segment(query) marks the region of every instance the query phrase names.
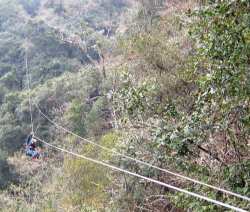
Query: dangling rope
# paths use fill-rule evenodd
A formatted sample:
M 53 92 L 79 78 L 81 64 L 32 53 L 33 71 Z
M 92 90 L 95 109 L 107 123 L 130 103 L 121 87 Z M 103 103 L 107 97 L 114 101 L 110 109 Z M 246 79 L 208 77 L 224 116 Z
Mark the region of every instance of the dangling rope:
M 98 144 L 90 140 L 84 138 L 65 128 L 53 121 L 46 115 L 41 111 L 40 107 L 36 104 L 34 104 L 42 116 L 45 118 L 52 124 L 57 128 L 62 130 L 84 141 L 100 148 L 104 150 L 123 157 L 136 162 L 147 166 L 172 175 L 192 182 L 198 184 L 208 187 L 212 189 L 220 191 L 229 195 L 231 195 L 245 200 L 250 201 L 250 198 L 233 192 L 231 191 L 226 190 L 222 188 L 211 185 L 185 176 L 177 173 L 172 172 L 166 169 L 161 168 L 151 164 L 137 159 L 123 154 L 119 152 L 113 150 Z
M 45 141 L 37 137 L 35 137 L 37 140 L 46 145 L 57 150 L 62 152 L 67 153 L 76 157 L 81 158 L 86 160 L 109 168 L 126 174 L 140 178 L 159 185 L 163 186 L 176 191 L 181 192 L 199 199 L 204 200 L 208 202 L 234 210 L 238 212 L 247 212 L 246 210 L 233 206 L 229 205 L 229 204 L 218 201 L 204 196 L 200 195 L 196 193 L 191 192 L 181 188 L 174 186 L 168 184 L 151 178 L 143 176 L 138 174 L 109 164 L 104 162 L 87 157 L 83 155 L 78 154 L 56 146 L 48 143 Z
M 32 108 L 31 93 L 30 82 L 31 84 L 31 79 L 28 66 L 28 57 L 27 48 L 25 48 L 25 64 L 26 72 L 27 84 L 28 88 L 29 104 L 29 108 L 30 116 L 31 128 L 33 134 L 34 132 L 34 128 L 33 119 Z

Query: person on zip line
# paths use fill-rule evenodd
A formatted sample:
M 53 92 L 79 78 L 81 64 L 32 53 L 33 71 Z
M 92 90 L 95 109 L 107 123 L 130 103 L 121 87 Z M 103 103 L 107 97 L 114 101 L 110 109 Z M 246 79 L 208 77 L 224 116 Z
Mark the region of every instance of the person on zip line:
M 38 159 L 40 156 L 39 152 L 37 150 L 37 141 L 34 137 L 33 139 L 34 135 L 34 134 L 32 131 L 26 139 L 25 144 L 25 149 L 26 155 L 32 158 L 33 159 Z

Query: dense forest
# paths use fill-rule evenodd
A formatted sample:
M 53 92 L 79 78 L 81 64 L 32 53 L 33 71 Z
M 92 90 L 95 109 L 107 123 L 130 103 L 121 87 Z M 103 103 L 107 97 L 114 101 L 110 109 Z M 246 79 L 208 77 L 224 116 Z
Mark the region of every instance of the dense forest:
M 150 178 L 239 208 L 245 211 L 250 211 L 250 10 L 250 0 L 244 0 L 41 0 L 0 0 L 0 211 L 36 212 L 73 211 L 85 212 L 104 211 L 137 212 L 230 211 L 228 208 L 168 188 L 145 179 Z M 39 159 L 33 159 L 25 155 L 24 142 L 33 129 L 38 139 Z M 47 145 L 42 141 L 74 153 L 94 159 L 145 177 L 141 179 L 66 153 Z M 242 195 L 244 199 L 172 175 L 161 170 L 167 170 Z

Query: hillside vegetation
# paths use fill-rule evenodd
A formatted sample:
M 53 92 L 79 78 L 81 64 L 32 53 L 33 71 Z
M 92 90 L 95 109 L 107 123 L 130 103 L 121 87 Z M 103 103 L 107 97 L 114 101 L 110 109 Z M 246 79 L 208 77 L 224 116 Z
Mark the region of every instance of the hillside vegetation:
M 185 180 L 121 156 L 123 154 L 136 159 L 245 196 L 250 197 L 250 18 L 250 2 L 245 0 L 206 1 L 188 0 L 184 1 L 170 0 L 16 0 L 0 0 L 0 211 L 38 212 L 73 211 L 85 212 L 104 211 L 150 211 L 154 212 L 161 211 L 230 211 L 225 208 L 164 187 L 133 176 L 127 175 L 56 150 L 40 142 L 41 159 L 33 160 L 26 156 L 23 145 L 27 136 L 31 131 L 31 125 L 29 93 L 32 101 L 31 110 L 35 134 L 50 144 L 171 185 L 250 211 L 250 205 L 248 201 Z M 94 145 L 79 137 L 85 138 L 98 145 Z M 28 84 L 30 78 L 30 91 Z

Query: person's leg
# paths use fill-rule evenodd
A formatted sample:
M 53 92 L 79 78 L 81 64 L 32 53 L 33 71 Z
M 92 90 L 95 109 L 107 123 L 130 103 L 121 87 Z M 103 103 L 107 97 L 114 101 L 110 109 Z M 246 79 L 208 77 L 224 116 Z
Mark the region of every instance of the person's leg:
M 35 150 L 33 150 L 32 158 L 35 159 L 35 158 L 39 158 L 39 153 Z
M 26 155 L 30 157 L 32 157 L 33 153 L 32 150 L 28 149 L 26 151 Z

